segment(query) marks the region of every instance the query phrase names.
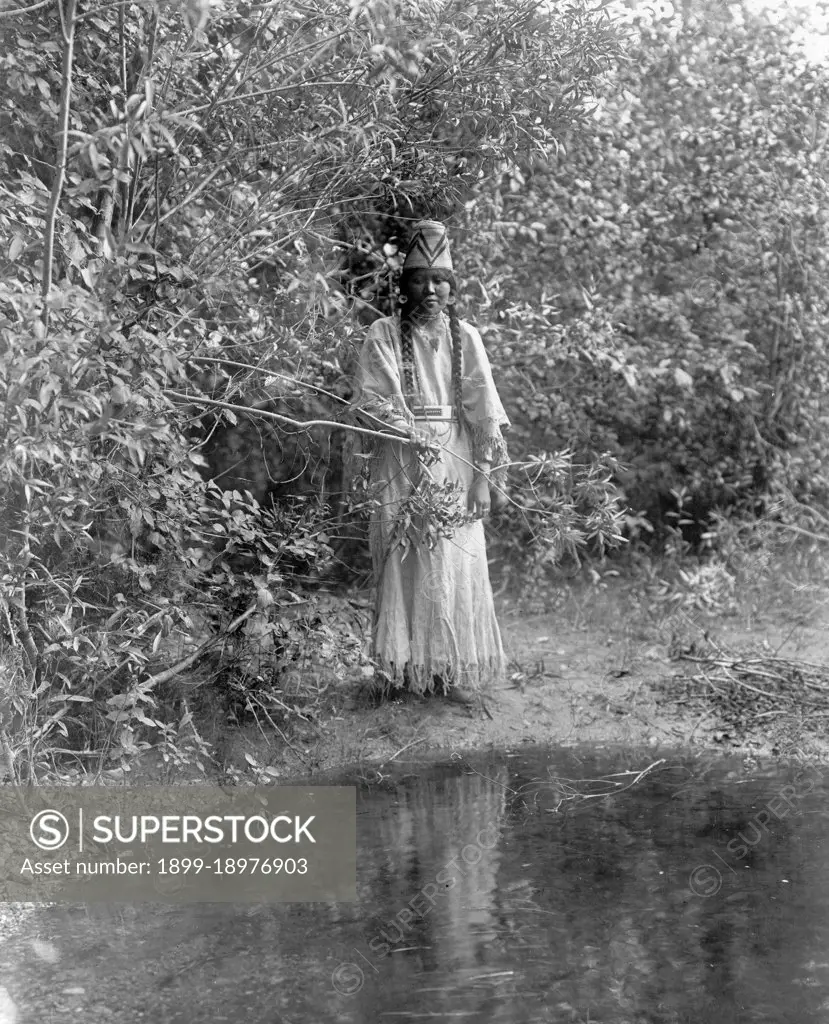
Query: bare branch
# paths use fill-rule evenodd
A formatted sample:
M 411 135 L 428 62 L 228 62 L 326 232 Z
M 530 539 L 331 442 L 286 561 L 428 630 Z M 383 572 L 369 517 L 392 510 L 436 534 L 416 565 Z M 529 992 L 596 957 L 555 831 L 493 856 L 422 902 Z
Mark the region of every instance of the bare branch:
M 316 46 L 320 47 L 319 52 L 311 58 L 307 64 L 295 70 L 282 85 L 285 89 L 299 73 L 308 69 L 322 57 L 330 49 L 334 42 L 346 34 L 347 30 L 343 29 L 322 40 L 315 40 L 289 53 L 281 53 L 259 65 L 237 84 L 234 94 L 220 102 L 224 103 L 237 98 L 243 101 L 248 99 L 248 94 L 238 95 L 240 90 L 247 82 L 275 64 L 284 63 L 301 53 Z M 180 111 L 173 111 L 179 116 L 189 116 L 212 108 L 216 100 Z
M 13 9 L 5 11 L 0 11 L 0 18 L 4 18 L 11 17 L 32 12 L 42 8 L 50 4 L 53 0 L 39 0 L 41 1 L 28 7 Z
M 221 634 L 211 637 L 200 645 L 192 654 L 178 662 L 170 668 L 150 677 L 141 684 L 141 690 L 145 692 L 149 689 L 169 681 L 188 669 L 206 654 L 208 650 L 226 638 L 255 613 L 257 606 L 254 604 L 232 622 Z
M 91 18 L 119 8 L 123 9 L 125 6 L 140 5 L 143 1 L 151 10 L 153 6 L 152 0 L 118 0 L 118 1 L 91 9 L 78 15 L 76 19 L 77 24 L 88 18 Z
M 333 429 L 341 429 L 387 440 L 410 443 L 407 433 L 403 431 L 394 434 L 366 428 L 342 422 L 323 420 L 300 421 L 286 416 L 261 409 L 242 406 L 218 400 L 183 393 L 167 389 L 164 394 L 198 405 L 204 404 L 243 414 L 264 417 L 301 430 L 306 430 L 312 427 L 325 427 Z
M 76 20 L 77 0 L 67 0 L 65 13 L 62 4 L 62 0 L 57 0 L 59 11 L 61 15 L 62 31 L 64 40 L 61 95 L 58 120 L 56 161 L 51 193 L 46 216 L 41 296 L 42 300 L 42 320 L 48 330 L 49 318 L 48 300 L 52 284 L 56 220 L 66 173 L 69 117 L 71 104 L 74 51 L 74 35 Z

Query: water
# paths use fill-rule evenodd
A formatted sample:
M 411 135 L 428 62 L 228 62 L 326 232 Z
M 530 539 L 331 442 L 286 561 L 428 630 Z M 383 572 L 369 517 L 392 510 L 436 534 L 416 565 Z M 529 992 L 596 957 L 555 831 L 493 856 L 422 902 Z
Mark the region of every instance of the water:
M 637 781 L 632 773 L 602 783 L 585 781 L 647 767 L 653 755 L 524 752 L 428 769 L 397 767 L 397 777 L 361 787 L 358 793 L 358 903 L 353 905 L 65 907 L 42 912 L 23 934 L 0 948 L 0 982 L 16 1005 L 18 1024 L 234 1021 L 243 1024 L 396 1024 L 410 1021 L 610 1024 L 829 1023 L 829 873 L 826 859 L 829 805 L 821 776 L 829 769 L 802 764 L 748 775 L 736 765 L 670 758 Z M 614 784 L 619 793 L 610 799 L 584 799 Z M 13 1020 L 0 1004 L 0 1024 Z

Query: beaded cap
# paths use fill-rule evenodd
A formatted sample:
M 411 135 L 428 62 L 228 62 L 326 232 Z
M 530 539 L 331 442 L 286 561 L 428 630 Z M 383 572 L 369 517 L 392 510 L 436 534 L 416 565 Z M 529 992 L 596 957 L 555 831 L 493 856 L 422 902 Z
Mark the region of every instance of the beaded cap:
M 441 269 L 453 271 L 453 267 L 446 230 L 443 224 L 437 221 L 425 220 L 415 225 L 414 235 L 408 249 L 403 266 L 403 270 L 426 269 Z

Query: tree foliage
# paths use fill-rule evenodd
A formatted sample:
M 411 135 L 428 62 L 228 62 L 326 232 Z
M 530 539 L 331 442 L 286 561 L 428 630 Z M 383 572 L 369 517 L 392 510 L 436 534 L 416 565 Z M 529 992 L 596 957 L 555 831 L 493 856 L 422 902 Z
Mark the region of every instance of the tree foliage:
M 163 703 L 163 685 L 196 663 L 218 672 L 239 640 L 254 618 L 269 621 L 270 671 L 258 684 L 257 707 L 270 715 L 286 708 L 284 682 L 301 652 L 333 655 L 332 629 L 297 592 L 297 575 L 330 559 L 331 509 L 325 493 L 266 503 L 270 482 L 223 491 L 205 477 L 205 436 L 245 437 L 272 425 L 264 443 L 283 448 L 276 473 L 283 490 L 325 456 L 295 445 L 297 420 L 331 421 L 332 404 L 348 395 L 341 359 L 357 340 L 347 262 L 379 242 L 365 231 L 366 217 L 452 210 L 501 165 L 553 151 L 560 135 L 585 117 L 587 98 L 617 47 L 605 15 L 581 2 L 556 11 L 530 0 L 479 3 L 397 0 L 271 4 L 55 1 L 34 12 L 4 10 L 0 62 L 0 335 L 4 414 L 0 470 L 6 501 L 1 570 L 6 618 L 3 663 L 10 677 L 4 724 L 37 723 L 27 757 L 31 771 L 42 767 L 56 729 L 77 744 L 122 760 L 155 742 L 172 758 L 202 758 L 204 747 L 180 692 L 173 721 Z M 359 658 L 358 645 L 339 639 L 340 660 Z
M 192 667 L 229 681 L 245 707 L 276 719 L 288 709 L 312 716 L 307 688 L 288 689 L 313 659 L 334 661 L 329 677 L 360 661 L 358 627 L 323 616 L 301 582 L 355 553 L 344 545 L 347 444 L 339 420 L 363 323 L 389 310 L 409 224 L 424 214 L 450 221 L 466 313 L 480 326 L 513 422 L 511 500 L 495 523 L 496 555 L 529 573 L 614 536 L 624 495 L 629 536 L 658 527 L 666 512 L 680 506 L 703 526 L 716 508 L 763 509 L 782 495 L 817 504 L 827 499 L 825 421 L 827 298 L 825 173 L 827 76 L 798 52 L 792 18 L 773 24 L 737 5 L 689 5 L 673 17 L 633 16 L 624 38 L 602 4 L 551 5 L 528 0 L 349 0 L 284 3 L 53 0 L 36 10 L 0 11 L 0 342 L 3 636 L 0 658 L 10 681 L 1 709 L 7 745 L 14 725 L 30 723 L 27 760 L 36 771 L 58 732 L 121 761 L 152 743 L 174 759 L 201 759 L 205 750 L 182 692 L 165 706 L 165 686 Z M 252 634 L 267 637 L 268 666 L 248 651 Z
M 784 495 L 823 504 L 828 496 L 826 471 L 827 305 L 826 104 L 829 81 L 824 67 L 806 61 L 796 40 L 796 17 L 773 23 L 736 5 L 692 5 L 672 19 L 638 20 L 630 51 L 607 82 L 589 129 L 568 135 L 557 159 L 526 161 L 481 186 L 469 227 L 479 255 L 484 305 L 500 339 L 497 359 L 513 385 L 525 435 L 548 449 L 609 450 L 624 468 L 617 475 L 633 508 L 645 513 L 630 519 L 632 529 L 656 528 L 679 503 L 703 528 L 712 510 L 730 508 L 756 513 Z

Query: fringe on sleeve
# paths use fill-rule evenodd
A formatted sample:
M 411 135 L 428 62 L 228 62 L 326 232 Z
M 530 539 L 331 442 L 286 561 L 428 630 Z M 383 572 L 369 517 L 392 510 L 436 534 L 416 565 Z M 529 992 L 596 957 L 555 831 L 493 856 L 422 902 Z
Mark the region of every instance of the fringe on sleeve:
M 492 480 L 501 490 L 506 490 L 509 456 L 503 433 L 510 425 L 496 388 L 488 358 L 481 338 L 477 330 L 466 322 L 462 322 L 467 342 L 464 349 L 464 413 L 471 432 L 471 443 L 474 460 L 490 462 Z

